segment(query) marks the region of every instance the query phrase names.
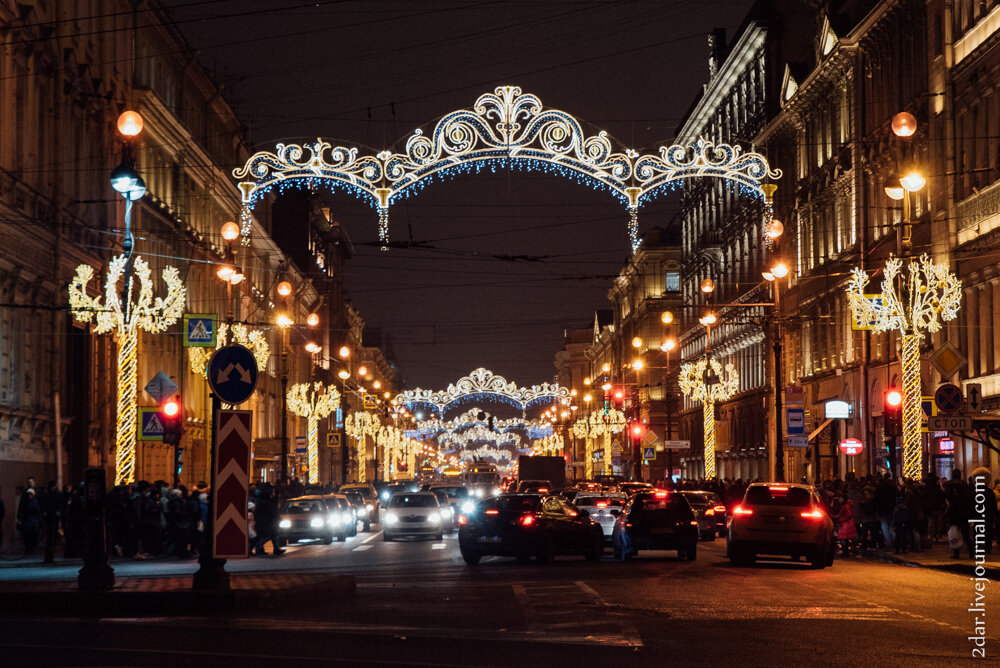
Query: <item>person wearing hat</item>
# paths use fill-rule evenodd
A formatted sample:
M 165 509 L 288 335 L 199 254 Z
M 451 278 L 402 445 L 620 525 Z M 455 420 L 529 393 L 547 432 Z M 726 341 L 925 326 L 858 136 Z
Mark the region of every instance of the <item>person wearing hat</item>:
M 38 545 L 39 533 L 41 527 L 42 511 L 34 488 L 30 487 L 24 491 L 17 513 L 17 529 L 21 532 L 26 556 L 33 554 Z

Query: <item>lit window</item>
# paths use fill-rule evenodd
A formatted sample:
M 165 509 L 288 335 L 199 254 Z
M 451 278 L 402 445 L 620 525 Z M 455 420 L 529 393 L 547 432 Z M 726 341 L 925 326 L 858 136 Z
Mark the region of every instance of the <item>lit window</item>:
M 680 273 L 676 271 L 667 271 L 665 275 L 665 292 L 680 292 Z

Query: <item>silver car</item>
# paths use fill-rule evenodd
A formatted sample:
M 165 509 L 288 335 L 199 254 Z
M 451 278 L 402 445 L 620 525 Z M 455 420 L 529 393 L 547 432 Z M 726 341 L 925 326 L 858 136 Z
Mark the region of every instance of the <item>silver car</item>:
M 417 492 L 415 493 L 396 493 L 391 497 L 383 514 L 382 523 L 384 541 L 390 542 L 401 536 L 431 536 L 439 540 L 443 539 L 443 535 L 445 519 L 436 496 L 431 492 Z
M 581 491 L 575 498 L 573 504 L 576 508 L 587 511 L 591 518 L 601 526 L 605 543 L 609 544 L 612 538 L 613 528 L 618 515 L 629 499 L 626 494 L 619 492 L 612 492 L 598 493 Z

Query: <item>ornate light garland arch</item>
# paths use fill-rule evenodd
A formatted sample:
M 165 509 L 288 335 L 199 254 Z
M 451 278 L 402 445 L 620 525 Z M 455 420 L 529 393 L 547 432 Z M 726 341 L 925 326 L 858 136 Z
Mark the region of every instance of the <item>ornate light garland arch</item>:
M 527 388 L 518 386 L 504 377 L 484 368 L 479 367 L 441 392 L 417 388 L 400 393 L 394 397 L 393 402 L 410 410 L 420 406 L 427 406 L 435 409 L 440 417 L 456 402 L 471 399 L 489 398 L 505 402 L 522 410 L 538 402 L 569 400 L 569 390 L 555 383 L 544 383 Z
M 378 212 L 380 241 L 389 242 L 388 218 L 390 205 L 417 192 L 434 179 L 501 166 L 558 174 L 608 192 L 625 204 L 629 217 L 628 229 L 633 252 L 639 247 L 637 214 L 639 207 L 690 178 L 717 177 L 736 185 L 741 192 L 765 201 L 765 222 L 771 222 L 771 197 L 763 180 L 780 178 L 781 170 L 771 170 L 764 156 L 755 152 L 744 153 L 740 147 L 700 139 L 693 145 L 660 146 L 657 155 L 641 154 L 631 148 L 615 148 L 604 130 L 588 136 L 577 119 L 562 110 L 544 108 L 538 97 L 515 86 L 503 86 L 480 96 L 473 108 L 454 111 L 441 118 L 427 135 L 419 127 L 406 139 L 403 153 L 383 150 L 374 155 L 360 155 L 358 148 L 335 146 L 320 138 L 310 144 L 278 144 L 275 152 L 263 151 L 253 154 L 243 167 L 233 170 L 242 192 L 241 226 L 245 244 L 250 236 L 252 208 L 273 188 L 326 186 L 332 190 L 342 189 L 368 201 Z

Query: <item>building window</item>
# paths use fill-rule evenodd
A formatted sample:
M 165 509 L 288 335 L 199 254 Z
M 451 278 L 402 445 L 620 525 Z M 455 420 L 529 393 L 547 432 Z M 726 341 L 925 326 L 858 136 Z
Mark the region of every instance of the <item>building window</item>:
M 676 271 L 667 271 L 665 274 L 665 292 L 680 292 L 680 272 Z

